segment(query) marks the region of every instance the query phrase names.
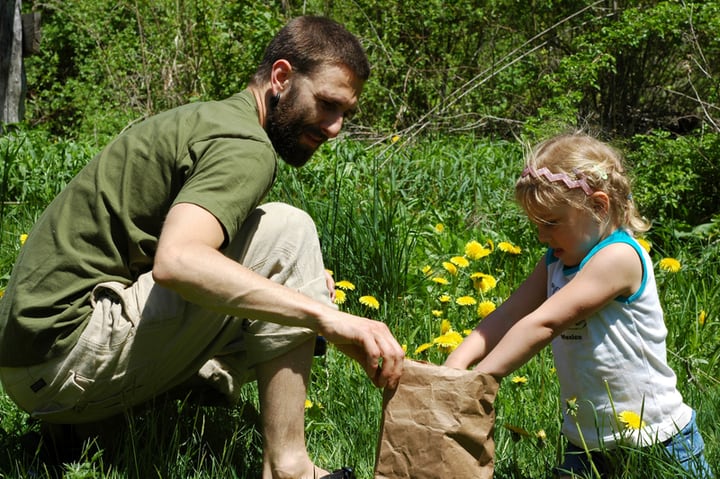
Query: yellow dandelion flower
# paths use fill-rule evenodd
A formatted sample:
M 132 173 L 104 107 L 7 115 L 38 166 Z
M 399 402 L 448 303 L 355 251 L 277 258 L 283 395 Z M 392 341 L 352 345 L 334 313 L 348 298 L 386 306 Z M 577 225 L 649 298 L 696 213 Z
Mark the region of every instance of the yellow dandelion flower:
M 442 303 L 449 303 L 452 299 L 450 295 L 444 294 L 439 297 L 439 301 Z
M 489 255 L 492 250 L 485 247 L 478 242 L 473 240 L 465 244 L 465 256 L 472 260 L 478 260 Z
M 451 330 L 436 338 L 434 338 L 432 342 L 444 353 L 448 353 L 451 352 L 459 346 L 463 339 L 461 335 L 455 331 Z
M 26 241 L 28 237 L 28 235 L 26 234 L 21 234 L 19 240 L 20 240 L 20 244 L 23 246 Z
M 571 415 L 572 416 L 576 416 L 579 408 L 576 397 L 572 397 L 568 399 L 566 399 L 566 408 L 567 414 Z
M 435 225 L 434 229 L 436 233 L 440 234 L 444 232 L 445 228 L 444 224 L 440 223 L 439 223 Z
M 400 135 L 393 135 L 391 138 L 391 143 L 396 143 L 401 139 Z
M 432 281 L 438 284 L 444 285 L 448 285 L 449 283 L 449 282 L 446 278 L 442 277 L 434 277 L 433 276 Z
M 705 310 L 701 310 L 698 317 L 698 323 L 702 326 L 705 324 L 707 316 L 707 314 Z
M 326 268 L 325 270 L 330 276 L 334 276 L 334 271 Z
M 513 376 L 511 380 L 512 383 L 517 384 L 525 384 L 528 382 L 528 378 L 525 376 Z
M 424 275 L 429 276 L 431 273 L 432 275 L 432 270 L 431 266 L 427 265 L 424 265 L 421 270 Z
M 346 293 L 345 291 L 341 289 L 337 289 L 335 292 L 335 296 L 334 303 L 338 305 L 344 304 L 347 298 Z
M 642 419 L 639 414 L 632 411 L 626 411 L 619 412 L 618 418 L 619 422 L 623 425 L 625 429 L 631 429 L 638 430 L 646 426 L 646 423 Z
M 453 329 L 452 328 L 450 321 L 444 318 L 441 322 L 440 330 L 441 334 L 445 334 Z
M 338 288 L 345 290 L 355 290 L 355 285 L 349 281 L 345 280 L 342 280 L 337 282 L 335 286 Z
M 461 296 L 456 299 L 456 303 L 461 306 L 472 306 L 476 304 L 477 304 L 477 302 L 474 297 L 468 296 Z
M 652 247 L 650 242 L 643 238 L 637 238 L 637 241 L 644 250 L 649 253 Z
M 537 445 L 541 448 L 544 448 L 547 444 L 547 435 L 543 428 L 534 433 L 537 441 Z
M 497 248 L 501 251 L 509 254 L 518 255 L 521 253 L 521 248 L 512 244 L 513 243 L 506 242 L 505 241 L 498 243 L 498 244 Z
M 660 260 L 659 265 L 660 269 L 665 271 L 674 273 L 678 272 L 681 268 L 681 263 L 676 259 L 667 257 Z
M 477 310 L 477 316 L 482 319 L 486 317 L 496 309 L 496 305 L 492 301 L 486 300 L 479 303 Z
M 450 262 L 459 268 L 464 268 L 468 267 L 470 263 L 469 262 L 467 258 L 463 256 L 455 256 L 450 259 Z
M 438 318 L 442 316 L 443 315 L 443 311 L 439 310 L 432 310 L 431 313 L 434 317 Z
M 427 350 L 433 346 L 433 343 L 425 343 L 421 345 L 414 351 L 414 355 L 416 356 L 421 353 L 422 353 Z
M 461 343 L 463 339 L 461 334 L 452 330 L 438 337 L 433 339 L 433 343 L 437 345 L 442 348 L 455 348 Z
M 497 279 L 492 276 L 484 273 L 476 272 L 471 275 L 470 277 L 473 282 L 473 285 L 475 289 L 484 293 L 485 293 L 496 287 L 497 283 Z
M 306 399 L 304 404 L 304 408 L 307 410 L 312 408 L 314 404 L 311 400 L 307 399 Z
M 406 356 L 407 354 L 407 348 L 408 350 L 407 344 L 402 344 L 401 346 L 403 351 Z
M 458 270 L 456 266 L 453 263 L 449 262 L 443 262 L 442 265 L 445 270 L 449 273 L 454 276 L 457 275 Z
M 464 336 L 467 336 L 471 334 L 472 333 L 472 329 L 464 329 L 462 333 L 463 333 Z
M 370 295 L 365 295 L 367 296 L 362 296 L 359 298 L 359 302 L 364 305 L 370 308 L 375 309 L 379 309 L 379 301 L 374 297 Z

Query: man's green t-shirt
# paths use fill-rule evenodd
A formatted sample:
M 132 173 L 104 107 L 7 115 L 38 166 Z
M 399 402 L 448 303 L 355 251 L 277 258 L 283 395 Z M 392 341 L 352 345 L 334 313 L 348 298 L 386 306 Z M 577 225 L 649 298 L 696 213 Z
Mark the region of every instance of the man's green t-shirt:
M 235 236 L 247 215 L 260 203 L 274 181 L 278 157 L 259 121 L 255 98 L 246 90 L 223 101 L 189 104 L 154 116 L 125 131 L 96 156 L 67 186 L 49 206 L 34 226 L 22 248 L 0 306 L 0 366 L 15 367 L 37 364 L 67 352 L 77 341 L 91 312 L 90 294 L 96 283 L 116 281 L 129 285 L 142 274 L 151 270 L 163 221 L 172 205 L 181 202 L 199 205 L 213 214 L 225 229 L 226 241 Z

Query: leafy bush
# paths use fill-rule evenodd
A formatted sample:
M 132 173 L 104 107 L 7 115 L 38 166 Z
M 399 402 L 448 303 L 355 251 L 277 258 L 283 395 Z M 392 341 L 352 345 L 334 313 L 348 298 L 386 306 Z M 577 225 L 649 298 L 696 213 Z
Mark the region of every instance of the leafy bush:
M 29 119 L 56 132 L 95 137 L 114 133 L 132 120 L 194 99 L 218 99 L 243 88 L 271 37 L 289 17 L 301 14 L 326 14 L 338 19 L 361 37 L 374 66 L 355 131 L 367 135 L 437 131 L 475 132 L 507 138 L 522 131 L 526 122 L 532 131 L 542 131 L 543 122 L 561 120 L 577 126 L 591 125 L 622 136 L 644 133 L 651 127 L 686 132 L 711 119 L 718 95 L 717 66 L 720 50 L 717 32 L 720 2 L 621 1 L 612 4 L 571 1 L 535 3 L 533 8 L 521 8 L 515 0 L 499 0 L 411 3 L 400 1 L 358 0 L 352 3 L 312 0 L 293 6 L 286 2 L 222 2 L 218 0 L 134 2 L 71 0 L 51 0 L 37 4 L 43 13 L 43 47 L 40 55 L 26 60 L 30 92 Z
M 196 2 L 177 2 L 169 0 L 133 2 L 66 0 L 51 0 L 40 4 L 43 15 L 43 47 L 40 55 L 27 59 L 29 94 L 28 116 L 31 122 L 42 124 L 55 133 L 91 138 L 101 144 L 132 121 L 168 108 L 199 99 L 216 99 L 228 96 L 242 89 L 254 71 L 267 43 L 284 22 L 280 11 L 262 3 L 203 0 Z
M 716 214 L 720 189 L 716 180 L 720 175 L 720 136 L 713 134 L 702 135 L 674 136 L 666 132 L 656 132 L 648 135 L 638 135 L 633 138 L 626 148 L 628 158 L 635 181 L 635 195 L 642 212 L 659 227 L 673 230 L 688 231 L 689 227 L 707 223 Z

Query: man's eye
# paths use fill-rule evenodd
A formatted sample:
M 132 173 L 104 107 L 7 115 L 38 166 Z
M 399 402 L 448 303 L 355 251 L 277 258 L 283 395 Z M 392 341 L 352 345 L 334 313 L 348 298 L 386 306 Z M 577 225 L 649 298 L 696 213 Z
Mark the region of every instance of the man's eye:
M 320 99 L 319 102 L 321 108 L 327 111 L 331 111 L 335 109 L 336 107 L 334 103 L 330 101 Z
M 343 116 L 344 118 L 344 120 L 349 121 L 356 115 L 357 111 L 355 110 L 349 110 L 345 112 Z

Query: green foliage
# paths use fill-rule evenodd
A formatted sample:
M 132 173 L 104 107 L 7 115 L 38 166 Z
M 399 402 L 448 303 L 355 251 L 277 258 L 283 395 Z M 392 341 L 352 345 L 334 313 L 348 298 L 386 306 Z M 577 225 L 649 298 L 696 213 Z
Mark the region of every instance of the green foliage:
M 347 24 L 348 28 L 362 35 L 375 68 L 367 89 L 368 98 L 363 107 L 363 115 L 380 129 L 400 130 L 419 121 L 443 121 L 450 114 L 460 114 L 470 123 L 481 114 L 472 110 L 468 101 L 457 103 L 461 87 L 470 79 L 489 67 L 481 61 L 483 53 L 488 52 L 491 35 L 487 27 L 489 19 L 487 11 L 471 1 L 418 3 L 400 1 L 388 2 L 368 1 L 333 3 L 329 13 Z M 458 28 L 462 29 L 463 35 L 450 35 Z
M 635 180 L 634 195 L 644 214 L 662 228 L 686 231 L 692 226 L 708 223 L 717 210 L 720 189 L 716 180 L 720 175 L 720 136 L 713 134 L 675 137 L 665 132 L 658 132 L 652 134 L 635 136 L 627 146 L 627 157 Z
M 34 131 L 18 130 L 0 138 L 0 145 L 5 151 L 12 150 L 12 154 L 4 159 L 9 174 L 5 183 L 4 200 L 13 204 L 38 205 L 42 207 L 50 202 L 94 155 L 96 149 L 73 141 L 52 139 L 44 131 Z
M 272 196 L 298 205 L 316 218 L 325 253 L 326 265 L 341 279 L 349 270 L 357 274 L 352 280 L 362 289 L 375 291 L 382 298 L 393 299 L 422 286 L 421 264 L 413 260 L 417 252 L 428 248 L 424 238 L 431 226 L 441 222 L 451 229 L 465 232 L 482 240 L 500 241 L 510 239 L 501 233 L 516 225 L 519 211 L 511 202 L 511 186 L 521 166 L 520 149 L 517 144 L 503 143 L 490 144 L 468 137 L 467 141 L 449 140 L 421 141 L 406 147 L 403 139 L 368 148 L 360 142 L 338 141 L 318 153 L 311 163 L 300 169 L 284 168 Z M 529 228 L 518 228 L 512 235 L 511 241 L 529 238 Z M 463 244 L 454 245 L 457 254 L 462 254 Z
M 197 99 L 216 99 L 228 96 L 242 89 L 254 71 L 267 43 L 284 22 L 281 12 L 271 4 L 252 2 L 223 2 L 218 0 L 134 2 L 63 0 L 50 0 L 39 5 L 43 14 L 43 47 L 41 55 L 27 59 L 28 82 L 30 89 L 28 115 L 33 122 L 40 122 L 56 133 L 79 135 L 102 143 L 133 120 Z
M 5 205 L 9 203 L 10 191 L 9 193 L 11 175 L 10 175 L 13 165 L 17 158 L 19 149 L 22 147 L 22 141 L 5 141 L 0 144 L 0 158 L 2 158 L 2 169 L 0 172 L 0 218 L 4 218 Z M 2 237 L 3 227 L 4 223 L 0 223 L 0 238 Z
M 0 137 L 0 163 L 2 176 L 0 186 L 0 250 L 6 254 L 0 255 L 0 285 L 4 285 L 12 268 L 15 255 L 19 249 L 21 235 L 29 233 L 30 228 L 47 205 L 91 158 L 96 150 L 92 147 L 67 140 L 52 140 L 46 132 L 38 130 L 29 131 L 19 128 L 7 132 L 5 136 Z
M 526 130 L 542 135 L 545 122 L 594 127 L 623 136 L 646 133 L 651 127 L 685 133 L 707 122 L 717 131 L 718 65 L 720 45 L 716 35 L 720 2 L 631 1 L 613 2 L 550 1 L 521 5 L 514 0 L 427 2 L 356 0 L 349 2 L 310 0 L 294 7 L 287 2 L 222 2 L 218 0 L 133 2 L 70 0 L 52 0 L 36 4 L 43 15 L 43 47 L 40 55 L 26 59 L 29 90 L 28 119 L 54 132 L 92 137 L 99 143 L 133 120 L 191 100 L 223 98 L 244 87 L 270 38 L 289 17 L 304 14 L 326 14 L 344 23 L 361 38 L 374 66 L 355 127 L 355 133 L 374 136 L 388 132 L 464 131 L 508 137 Z
M 29 93 L 28 121 L 55 134 L 70 134 L 101 146 L 128 124 L 152 113 L 191 101 L 225 97 L 244 87 L 270 38 L 289 17 L 307 12 L 332 15 L 361 37 L 375 69 L 364 91 L 360 114 L 350 129 L 355 135 L 374 136 L 390 131 L 399 132 L 403 143 L 431 132 L 464 132 L 508 138 L 513 134 L 538 140 L 559 131 L 581 127 L 627 143 L 628 156 L 638 165 L 638 198 L 649 218 L 666 228 L 704 223 L 716 212 L 720 194 L 712 179 L 717 177 L 718 110 L 720 41 L 717 36 L 720 2 L 615 2 L 612 7 L 600 2 L 534 2 L 531 8 L 521 8 L 512 0 L 407 3 L 402 1 L 357 0 L 352 2 L 311 1 L 285 11 L 276 3 L 202 1 L 117 2 L 113 1 L 53 0 L 42 3 L 44 41 L 41 56 L 27 58 Z M 388 238 L 407 237 L 398 243 L 376 235 L 379 249 L 408 244 L 410 230 L 389 232 L 393 218 L 376 216 L 378 204 L 392 216 L 414 207 L 391 195 L 392 191 L 410 189 L 401 170 L 382 194 L 353 205 L 369 217 L 343 207 L 347 218 L 332 227 L 377 229 L 384 222 Z M 424 186 L 443 185 L 442 203 L 464 193 L 463 181 L 475 181 L 466 174 L 455 189 L 445 187 L 457 166 L 478 175 L 481 171 L 445 160 L 441 151 L 428 152 L 412 149 L 414 157 L 388 149 L 376 163 L 428 161 L 436 162 L 438 177 Z M 336 194 L 356 173 L 344 167 L 334 185 L 325 185 Z M 462 206 L 467 218 L 452 219 L 474 223 L 473 205 Z M 373 277 L 393 277 L 394 271 L 372 270 Z M 400 263 L 404 254 L 402 250 L 393 252 Z M 352 250 L 353 245 L 337 245 L 339 249 Z M 331 258 L 335 256 L 335 244 L 329 245 Z M 325 236 L 336 238 L 335 229 Z

